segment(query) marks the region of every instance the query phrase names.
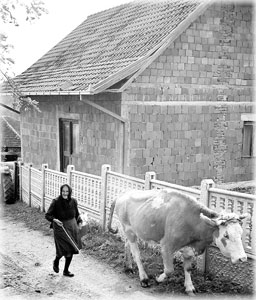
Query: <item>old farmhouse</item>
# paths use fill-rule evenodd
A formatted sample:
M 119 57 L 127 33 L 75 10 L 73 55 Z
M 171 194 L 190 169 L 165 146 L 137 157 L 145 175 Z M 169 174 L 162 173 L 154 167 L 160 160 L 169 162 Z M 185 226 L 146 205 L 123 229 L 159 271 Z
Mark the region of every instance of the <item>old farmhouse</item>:
M 151 1 L 135 1 L 91 15 L 80 25 L 23 73 L 15 78 L 15 83 L 24 94 L 38 101 L 41 112 L 34 110 L 21 112 L 22 157 L 24 162 L 40 168 L 41 164 L 48 163 L 50 168 L 65 171 L 68 164 L 73 164 L 77 170 L 99 175 L 103 163 L 111 164 L 112 170 L 143 178 L 146 171 L 156 171 L 158 179 L 189 186 L 199 184 L 202 179 L 211 178 L 217 182 L 234 182 L 252 179 L 255 159 L 255 148 L 253 142 L 255 131 L 255 116 L 253 112 L 253 73 L 254 67 L 253 44 L 253 4 L 249 2 L 182 0 Z

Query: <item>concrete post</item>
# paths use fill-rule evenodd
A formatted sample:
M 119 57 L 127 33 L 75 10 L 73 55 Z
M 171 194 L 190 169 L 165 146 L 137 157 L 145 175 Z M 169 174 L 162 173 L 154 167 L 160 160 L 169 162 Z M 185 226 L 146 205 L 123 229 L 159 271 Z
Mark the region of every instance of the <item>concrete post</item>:
M 18 161 L 19 175 L 19 200 L 22 201 L 22 166 L 25 164 L 20 160 Z
M 145 177 L 145 190 L 150 190 L 151 188 L 151 180 L 156 179 L 156 173 L 154 172 L 146 172 Z
M 214 181 L 211 179 L 206 179 L 201 181 L 201 187 L 200 202 L 204 205 L 208 207 L 209 207 L 209 189 L 214 187 L 215 185 Z M 207 246 L 205 251 L 201 257 L 199 261 L 198 259 L 198 267 L 201 271 L 205 273 L 208 272 L 208 265 L 207 261 L 208 261 L 207 257 L 208 253 L 208 249 Z
M 31 206 L 31 169 L 33 165 L 32 164 L 31 162 L 29 165 L 28 163 L 28 204 L 30 208 Z
M 106 224 L 106 206 L 107 188 L 107 172 L 111 171 L 111 166 L 106 164 L 104 164 L 103 166 L 102 164 L 101 175 L 102 181 L 101 188 L 101 192 L 100 217 L 101 223 L 103 230 L 105 230 Z
M 4 197 L 5 199 L 4 194 L 4 190 L 3 179 L 4 173 L 3 175 L 3 170 L 2 170 L 1 170 L 0 174 L 1 178 L 1 182 L 0 186 L 1 190 L 1 196 L 0 200 L 2 204 L 5 200 Z M 1 168 L 2 169 L 2 166 Z
M 17 200 L 17 196 L 18 192 L 17 191 L 18 187 L 17 172 L 18 174 L 17 168 L 18 170 L 18 163 L 16 162 L 14 162 L 13 171 L 13 179 L 14 191 L 14 195 L 15 201 Z
M 72 186 L 72 178 L 71 174 L 72 176 L 71 172 L 75 170 L 75 166 L 73 165 L 68 165 L 67 168 L 67 182 L 71 188 Z
M 48 164 L 42 164 L 42 170 L 41 168 L 42 176 L 42 183 L 41 198 L 41 211 L 44 212 L 45 210 L 45 172 L 48 167 Z

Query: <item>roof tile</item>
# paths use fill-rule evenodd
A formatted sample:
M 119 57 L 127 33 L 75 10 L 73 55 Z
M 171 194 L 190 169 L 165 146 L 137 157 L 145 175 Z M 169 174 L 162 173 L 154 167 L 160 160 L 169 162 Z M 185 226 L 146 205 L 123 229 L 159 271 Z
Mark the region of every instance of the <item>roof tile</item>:
M 28 69 L 14 79 L 24 93 L 55 92 L 63 89 L 64 84 L 67 80 L 73 84 L 66 85 L 66 90 L 82 92 L 87 90 L 89 85 L 93 86 L 110 77 L 135 64 L 139 59 L 143 59 L 151 51 L 178 26 L 184 20 L 193 12 L 196 10 L 202 1 L 196 0 L 167 0 L 154 2 L 142 1 L 136 1 L 125 4 L 91 15 L 68 35 Z

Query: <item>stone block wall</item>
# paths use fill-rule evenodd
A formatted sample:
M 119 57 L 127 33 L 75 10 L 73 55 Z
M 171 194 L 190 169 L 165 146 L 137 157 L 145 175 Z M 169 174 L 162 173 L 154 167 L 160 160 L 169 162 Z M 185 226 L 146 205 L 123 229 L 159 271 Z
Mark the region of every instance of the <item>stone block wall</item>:
M 186 30 L 137 78 L 132 90 L 132 94 L 136 93 L 138 95 L 133 100 L 144 101 L 232 101 L 239 102 L 252 101 L 253 71 L 254 64 L 253 49 L 252 6 L 239 4 L 233 5 L 226 5 L 223 0 L 218 4 L 213 5 Z
M 130 120 L 130 175 L 143 177 L 146 171 L 155 171 L 159 179 L 186 185 L 198 185 L 203 178 L 211 178 L 219 183 L 253 179 L 254 158 L 243 158 L 242 153 L 242 128 L 241 113 L 253 113 L 253 69 L 254 65 L 253 52 L 252 6 L 239 3 L 232 5 L 222 1 L 206 9 L 205 13 L 195 21 L 154 61 L 135 80 L 123 96 L 123 112 Z
M 43 163 L 49 163 L 49 166 L 56 167 L 56 155 L 58 151 L 58 144 L 56 143 L 58 139 L 58 127 L 57 123 L 55 119 L 56 115 L 56 107 L 52 105 L 46 105 L 40 103 L 40 109 L 42 110 L 42 114 L 33 109 L 29 111 L 21 111 L 21 121 L 20 125 L 21 135 L 21 147 L 22 151 L 21 155 L 22 159 L 25 163 L 31 163 L 36 167 L 40 168 Z
M 22 158 L 25 163 L 33 163 L 34 166 L 40 168 L 43 163 L 48 163 L 49 167 L 56 170 L 60 170 L 59 120 L 61 118 L 78 120 L 79 126 L 79 151 L 72 157 L 72 162 L 76 170 L 93 174 L 100 175 L 102 164 L 111 164 L 114 171 L 121 171 L 121 162 L 122 150 L 120 146 L 122 143 L 120 133 L 120 121 L 116 120 L 112 117 L 81 101 L 76 96 L 45 96 L 43 97 L 37 97 L 41 113 L 34 110 L 22 113 L 21 129 L 22 139 Z M 108 94 L 96 98 L 88 96 L 87 100 L 91 100 L 116 113 L 120 112 L 120 102 L 117 95 L 115 96 Z
M 191 103 L 183 104 L 177 102 L 172 104 L 164 102 L 152 105 L 146 104 L 129 104 L 130 126 L 130 142 L 129 169 L 128 173 L 133 176 L 144 178 L 145 171 L 156 171 L 158 179 L 187 186 L 198 185 L 202 179 L 211 178 L 217 183 L 224 182 L 234 182 L 252 179 L 253 173 L 252 158 L 242 158 L 242 131 L 243 123 L 241 120 L 241 113 L 249 113 L 253 110 L 251 105 L 243 104 L 236 105 L 228 104 L 224 106 L 215 104 L 211 105 L 202 102 L 195 104 Z
M 228 4 L 222 1 L 209 7 L 205 13 L 196 20 L 154 61 L 150 64 L 122 94 L 108 93 L 92 96 L 83 96 L 84 98 L 95 102 L 129 120 L 127 128 L 125 174 L 143 178 L 146 171 L 156 171 L 158 179 L 185 185 L 197 185 L 205 178 L 211 178 L 218 182 L 228 182 L 252 179 L 253 174 L 254 158 L 242 158 L 242 128 L 241 113 L 253 113 L 253 46 L 252 7 L 247 3 Z M 99 174 L 102 164 L 111 164 L 114 171 L 121 171 L 122 150 L 121 146 L 123 138 L 119 121 L 108 115 L 80 101 L 78 96 L 43 96 L 34 98 L 40 101 L 42 113 L 32 112 L 23 112 L 21 117 L 22 157 L 25 162 L 31 162 L 37 166 L 47 162 L 50 168 L 59 170 L 59 118 L 79 119 L 79 152 L 73 159 L 76 170 Z

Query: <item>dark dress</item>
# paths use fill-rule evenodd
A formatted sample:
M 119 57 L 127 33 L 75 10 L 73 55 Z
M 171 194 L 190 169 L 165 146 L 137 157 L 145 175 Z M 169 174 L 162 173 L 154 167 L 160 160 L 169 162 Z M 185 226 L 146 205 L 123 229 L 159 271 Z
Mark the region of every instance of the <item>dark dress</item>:
M 52 202 L 48 210 L 45 215 L 46 219 L 51 222 L 51 228 L 53 228 L 54 233 L 54 237 L 56 249 L 56 256 L 60 257 L 72 254 L 78 254 L 81 248 L 81 237 L 80 239 L 78 224 L 82 221 L 80 217 L 77 205 L 77 201 L 73 198 L 68 200 L 63 198 L 60 196 L 57 198 L 52 200 Z M 53 222 L 53 219 L 59 219 L 63 223 L 63 227 L 60 226 Z

